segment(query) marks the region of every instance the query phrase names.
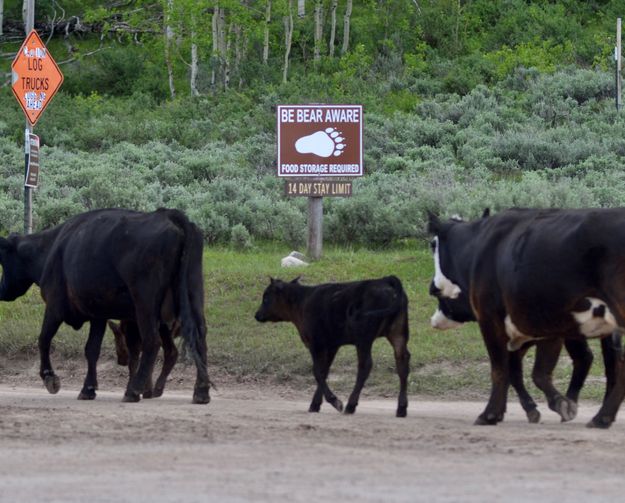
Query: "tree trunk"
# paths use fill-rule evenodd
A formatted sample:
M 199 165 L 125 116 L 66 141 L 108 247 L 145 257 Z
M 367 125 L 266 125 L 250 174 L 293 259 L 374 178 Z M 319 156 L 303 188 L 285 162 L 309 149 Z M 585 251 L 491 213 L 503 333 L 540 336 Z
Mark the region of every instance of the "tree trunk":
M 224 52 L 224 73 L 223 71 L 224 77 L 223 83 L 224 85 L 224 89 L 229 89 L 230 80 L 231 64 L 230 62 L 231 44 L 233 28 L 233 24 L 231 21 L 226 34 L 226 30 L 224 30 L 225 43 Z
M 190 84 L 190 88 L 191 96 L 196 97 L 200 95 L 200 94 L 197 88 L 198 64 L 198 48 L 196 42 L 196 32 L 193 30 L 191 33 L 192 44 L 191 45 L 191 65 Z
M 0 36 L 4 35 L 3 34 L 3 14 L 4 4 L 4 0 L 0 0 Z
M 289 64 L 289 60 L 292 42 L 293 24 L 292 4 L 292 0 L 287 0 L 288 10 L 288 16 L 284 16 L 285 36 L 285 51 L 284 60 L 283 79 L 283 83 L 287 82 Z
M 214 91 L 216 83 L 218 64 L 219 49 L 218 36 L 218 27 L 219 7 L 217 3 L 213 9 L 212 24 L 212 56 L 211 87 Z
M 269 27 L 271 20 L 271 6 L 272 8 L 271 0 L 267 0 L 265 19 L 264 35 L 263 56 L 263 64 L 268 65 L 269 49 Z
M 345 13 L 344 18 L 344 22 L 343 43 L 341 53 L 343 55 L 348 51 L 349 47 L 350 18 L 352 11 L 352 0 L 347 0 Z
M 320 60 L 321 38 L 322 40 L 323 26 L 322 22 L 323 14 L 323 0 L 317 0 L 315 4 L 314 19 L 314 25 L 315 23 L 314 32 L 314 62 L 318 62 Z
M 336 25 L 336 13 L 338 4 L 338 0 L 332 0 L 331 9 L 331 26 L 329 46 L 329 56 L 332 57 L 334 56 L 335 45 Z
M 167 0 L 166 10 L 164 18 L 165 24 L 165 61 L 167 69 L 170 94 L 171 99 L 175 99 L 176 93 L 174 79 L 172 59 L 171 56 L 171 49 L 174 37 L 174 32 L 170 24 L 171 13 L 173 9 L 173 0 Z
M 305 16 L 305 0 L 298 0 L 298 17 L 300 17 L 300 18 Z

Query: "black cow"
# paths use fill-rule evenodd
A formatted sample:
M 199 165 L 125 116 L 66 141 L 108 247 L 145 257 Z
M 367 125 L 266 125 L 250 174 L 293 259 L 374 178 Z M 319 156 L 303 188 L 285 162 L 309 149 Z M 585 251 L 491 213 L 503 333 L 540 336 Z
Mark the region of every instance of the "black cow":
M 531 346 L 536 345 L 536 356 L 532 373 L 533 382 L 546 396 L 549 408 L 558 413 L 563 421 L 570 421 L 576 417 L 579 394 L 591 367 L 594 358 L 586 340 L 557 338 L 552 340 L 525 343 L 519 350 L 509 352 L 510 383 L 515 390 L 530 423 L 540 422 L 540 413 L 535 402 L 524 385 L 522 360 Z M 433 328 L 444 330 L 458 327 L 467 322 L 477 321 L 464 290 L 455 298 L 443 297 L 432 281 L 430 288 L 430 294 L 438 299 L 438 309 L 430 320 Z M 573 362 L 573 370 L 570 383 L 565 397 L 553 386 L 552 374 L 560 354 L 563 343 Z M 466 277 L 466 270 L 461 276 Z
M 305 346 L 309 349 L 313 362 L 313 373 L 318 385 L 308 411 L 319 412 L 323 397 L 340 412 L 344 409 L 342 403 L 329 388 L 326 381 L 330 367 L 339 348 L 344 345 L 356 345 L 358 357 L 358 369 L 356 383 L 345 408 L 345 414 L 355 413 L 361 391 L 372 367 L 371 347 L 377 337 L 386 337 L 393 346 L 400 385 L 396 417 L 405 417 L 407 413 L 407 383 L 410 355 L 407 346 L 409 333 L 408 326 L 407 297 L 399 279 L 393 275 L 379 279 L 342 283 L 333 283 L 310 286 L 301 285 L 298 278 L 290 282 L 271 279 L 270 285 L 264 291 L 262 303 L 255 316 L 258 322 L 268 322 L 290 321 L 295 325 Z
M 625 322 L 625 209 L 549 210 L 511 209 L 490 217 L 468 222 L 453 220 L 442 222 L 434 215 L 430 215 L 428 229 L 434 236 L 436 274 L 433 282 L 441 297 L 456 298 L 465 291 L 481 331 L 491 360 L 492 391 L 487 407 L 477 420 L 477 424 L 494 424 L 503 419 L 509 382 L 509 350 L 516 350 L 526 342 L 539 341 L 544 345 L 559 338 L 578 340 L 622 333 Z M 599 412 L 588 426 L 608 427 L 614 420 L 625 393 L 625 367 L 615 353 L 607 352 L 604 357 L 608 379 L 606 397 Z M 602 345 L 604 351 L 610 347 L 609 337 Z
M 172 307 L 182 323 L 182 333 L 191 351 L 198 371 L 193 398 L 194 403 L 210 402 L 206 358 L 206 330 L 203 312 L 202 235 L 181 211 L 162 209 L 149 213 L 118 209 L 101 209 L 74 216 L 55 228 L 26 236 L 12 234 L 6 239 L 0 237 L 0 261 L 3 267 L 0 300 L 11 301 L 24 294 L 34 282 L 39 286 L 46 306 L 39 342 L 41 361 L 40 374 L 49 392 L 56 393 L 60 388 L 60 380 L 54 373 L 50 361 L 50 343 L 63 321 L 78 330 L 85 322 L 90 322 L 90 330 L 85 349 L 88 371 L 79 399 L 93 399 L 97 388 L 96 366 L 107 319 L 125 320 L 135 324 L 141 340 L 141 360 L 136 373 L 129 381 L 123 401 L 138 401 L 152 370 L 159 349 L 158 328 Z

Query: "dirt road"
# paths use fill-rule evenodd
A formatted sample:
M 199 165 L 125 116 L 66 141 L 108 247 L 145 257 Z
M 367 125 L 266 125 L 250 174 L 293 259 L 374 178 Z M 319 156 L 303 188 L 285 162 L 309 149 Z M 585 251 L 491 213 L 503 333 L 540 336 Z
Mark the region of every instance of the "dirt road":
M 363 398 L 355 416 L 339 415 L 325 403 L 320 414 L 307 414 L 308 397 L 278 389 L 261 390 L 219 389 L 208 406 L 190 405 L 191 391 L 167 391 L 163 398 L 132 404 L 121 403 L 122 390 L 100 393 L 94 402 L 77 401 L 78 387 L 49 396 L 42 387 L 21 388 L 0 386 L 0 501 L 9 503 L 28 502 L 308 502 L 314 501 L 403 502 L 432 502 L 547 501 L 572 503 L 622 500 L 625 485 L 625 418 L 621 417 L 609 431 L 588 430 L 584 425 L 598 407 L 582 402 L 577 420 L 564 424 L 542 404 L 543 421 L 535 426 L 527 423 L 519 405 L 511 402 L 505 422 L 495 427 L 478 427 L 471 424 L 484 405 L 480 402 L 433 402 L 411 397 L 408 419 L 394 418 L 395 401 Z

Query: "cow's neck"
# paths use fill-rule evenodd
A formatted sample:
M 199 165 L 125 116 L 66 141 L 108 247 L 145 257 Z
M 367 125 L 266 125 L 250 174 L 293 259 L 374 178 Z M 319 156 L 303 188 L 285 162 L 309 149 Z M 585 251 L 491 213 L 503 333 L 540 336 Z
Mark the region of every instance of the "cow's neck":
M 26 244 L 25 249 L 30 251 L 26 254 L 21 254 L 21 257 L 27 268 L 30 278 L 35 284 L 39 286 L 40 280 L 50 251 L 54 244 L 57 235 L 60 230 L 60 225 L 52 229 L 20 237 L 20 243 Z
M 304 309 L 306 297 L 312 292 L 312 288 L 296 284 L 287 284 L 288 292 L 287 296 L 289 308 L 287 316 L 289 321 L 293 323 L 301 334 L 304 327 Z

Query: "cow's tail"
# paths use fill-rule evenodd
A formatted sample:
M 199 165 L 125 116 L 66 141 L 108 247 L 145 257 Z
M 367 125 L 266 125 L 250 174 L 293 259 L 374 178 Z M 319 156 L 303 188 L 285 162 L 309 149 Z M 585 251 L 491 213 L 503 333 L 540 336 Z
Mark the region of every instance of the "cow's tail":
M 168 210 L 170 220 L 184 232 L 184 242 L 181 255 L 178 279 L 178 296 L 179 316 L 181 324 L 181 331 L 184 342 L 199 372 L 207 376 L 206 335 L 206 324 L 203 312 L 204 296 L 204 290 L 202 270 L 202 264 L 203 242 L 201 234 L 195 225 L 181 212 L 177 210 Z M 209 379 L 207 385 L 212 385 Z

